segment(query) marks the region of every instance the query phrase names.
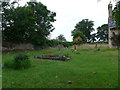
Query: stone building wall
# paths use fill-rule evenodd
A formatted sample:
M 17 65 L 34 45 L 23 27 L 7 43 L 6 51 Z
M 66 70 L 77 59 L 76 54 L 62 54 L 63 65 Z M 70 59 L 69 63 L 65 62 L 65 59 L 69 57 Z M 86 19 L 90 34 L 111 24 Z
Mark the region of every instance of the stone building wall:
M 113 33 L 116 35 L 120 34 L 120 30 L 116 29 L 111 29 L 113 30 L 109 30 L 109 47 L 112 48 L 116 48 L 118 46 L 113 46 L 112 43 L 111 37 L 113 37 Z
M 120 30 L 118 29 L 116 29 L 116 24 L 114 19 L 113 21 L 112 14 L 112 5 L 111 2 L 108 6 L 108 33 L 109 43 L 109 47 L 112 48 L 116 48 L 118 46 L 114 46 L 113 47 L 111 38 L 113 35 L 113 33 L 116 35 L 120 33 Z

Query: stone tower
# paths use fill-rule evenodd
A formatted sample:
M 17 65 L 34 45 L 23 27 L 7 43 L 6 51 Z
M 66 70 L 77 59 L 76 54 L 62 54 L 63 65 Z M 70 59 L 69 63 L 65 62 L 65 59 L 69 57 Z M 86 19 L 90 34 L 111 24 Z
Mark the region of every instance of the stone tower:
M 111 38 L 113 35 L 114 34 L 118 35 L 116 34 L 120 33 L 120 29 L 119 31 L 116 27 L 116 23 L 112 16 L 112 5 L 113 4 L 109 3 L 108 8 L 108 33 L 109 47 L 112 48 L 116 48 L 116 46 L 114 46 L 113 47 Z

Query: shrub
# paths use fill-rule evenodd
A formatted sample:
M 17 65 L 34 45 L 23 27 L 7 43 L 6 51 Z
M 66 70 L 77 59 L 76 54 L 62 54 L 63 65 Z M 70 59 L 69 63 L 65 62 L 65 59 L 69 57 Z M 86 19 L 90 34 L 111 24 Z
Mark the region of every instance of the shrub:
M 4 62 L 4 67 L 8 68 L 12 68 L 13 66 L 13 62 L 10 60 L 8 60 Z
M 31 63 L 27 55 L 26 55 L 18 54 L 20 55 L 16 55 L 15 59 L 14 57 L 13 65 L 14 69 L 22 69 L 29 68 L 31 65 Z
M 45 41 L 41 44 L 42 43 L 33 43 L 35 49 L 43 49 L 49 47 L 56 47 L 60 44 L 63 44 L 64 47 L 68 47 L 73 45 L 73 42 L 66 42 L 68 41 L 64 42 L 56 40 L 52 39 L 54 40 L 46 40 L 48 39 L 44 40 Z

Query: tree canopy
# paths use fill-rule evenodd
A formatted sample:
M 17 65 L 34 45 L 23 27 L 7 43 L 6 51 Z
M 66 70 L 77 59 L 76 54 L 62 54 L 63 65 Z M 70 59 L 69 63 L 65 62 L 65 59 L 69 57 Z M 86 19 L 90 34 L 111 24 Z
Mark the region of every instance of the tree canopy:
M 87 42 L 86 41 L 86 37 L 82 32 L 77 30 L 74 30 L 71 32 L 73 37 L 73 41 L 76 41 L 76 39 L 78 43 Z M 80 42 L 78 42 L 78 41 L 79 41 Z
M 83 20 L 79 22 L 75 25 L 75 29 L 71 32 L 73 37 L 73 39 L 77 37 L 77 36 L 81 36 L 79 37 L 82 38 L 84 42 L 86 41 L 90 41 L 91 37 L 91 32 L 94 31 L 94 27 L 93 29 L 94 24 L 93 21 L 92 21 L 88 19 L 83 19 Z
M 120 1 L 118 2 L 117 3 L 113 11 L 113 18 L 115 19 L 117 26 L 117 28 L 120 28 Z
M 15 5 L 16 4 L 19 2 L 11 2 L 13 3 L 6 2 L 2 2 L 2 6 L 3 12 L 2 16 L 3 20 L 2 19 L 2 24 L 3 30 L 2 28 L 3 35 L 3 39 L 4 41 L 15 42 L 19 43 L 24 42 L 40 43 L 43 43 L 46 38 L 54 29 L 53 25 L 52 24 L 55 20 L 56 13 L 51 11 L 47 9 L 47 7 L 40 2 L 27 2 L 27 4 L 26 5 L 22 7 L 18 5 L 16 8 Z
M 97 33 L 93 33 L 91 36 L 91 40 L 89 41 L 94 42 L 96 41 Z
M 93 29 L 94 24 L 93 21 L 92 21 L 88 19 L 83 19 L 83 20 L 77 23 L 75 27 L 75 30 L 81 31 L 87 38 L 88 42 L 90 40 L 91 36 L 91 32 L 94 31 L 94 27 Z
M 108 24 L 103 24 L 103 25 L 98 27 L 97 30 L 97 37 L 100 42 L 100 40 L 104 41 L 108 41 Z
M 56 39 L 59 41 L 66 41 L 66 40 L 63 34 L 60 34 Z

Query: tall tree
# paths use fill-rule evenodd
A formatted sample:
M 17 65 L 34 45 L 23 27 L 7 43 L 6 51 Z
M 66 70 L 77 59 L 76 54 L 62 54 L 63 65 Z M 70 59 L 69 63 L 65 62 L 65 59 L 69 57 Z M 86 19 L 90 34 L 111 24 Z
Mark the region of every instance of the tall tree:
M 91 32 L 94 31 L 94 27 L 93 29 L 94 24 L 93 21 L 87 19 L 83 19 L 83 20 L 76 24 L 75 29 L 82 32 L 87 38 L 88 42 L 90 40 L 91 36 Z
M 49 11 L 46 6 L 45 7 L 42 3 L 32 2 L 28 2 L 28 6 L 30 6 L 30 9 L 31 7 L 33 14 L 34 12 L 35 18 L 35 24 L 34 24 L 36 28 L 35 27 L 35 31 L 34 34 L 31 35 L 33 40 L 37 39 L 36 40 L 38 39 L 39 42 L 39 38 L 46 39 L 47 37 L 50 33 L 51 32 L 55 29 L 54 28 L 52 24 L 50 23 L 55 21 L 54 17 L 56 16 L 56 13 Z M 36 37 L 35 35 L 36 33 L 37 35 Z M 34 36 L 34 39 L 33 37 Z
M 63 34 L 60 34 L 56 39 L 59 41 L 66 41 L 66 40 Z
M 108 41 L 108 24 L 103 24 L 103 25 L 98 27 L 97 30 L 97 37 L 99 40 L 100 42 L 100 40 L 104 41 Z
M 96 40 L 97 34 L 95 33 L 91 35 L 91 42 L 95 42 Z
M 113 11 L 113 18 L 114 18 L 116 22 L 117 28 L 120 28 L 120 1 L 118 2 L 117 3 Z
M 15 8 L 15 6 L 14 6 L 17 2 L 10 3 L 6 2 L 1 3 L 3 4 L 3 24 L 2 22 L 3 27 L 3 36 L 5 41 L 16 42 L 27 42 L 38 43 L 40 44 L 44 42 L 46 38 L 54 29 L 54 28 L 51 22 L 53 22 L 55 21 L 54 17 L 56 16 L 56 13 L 51 11 L 47 9 L 48 8 L 41 3 L 35 2 L 28 2 L 25 6 L 21 7 L 19 6 Z

